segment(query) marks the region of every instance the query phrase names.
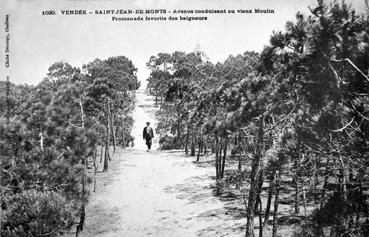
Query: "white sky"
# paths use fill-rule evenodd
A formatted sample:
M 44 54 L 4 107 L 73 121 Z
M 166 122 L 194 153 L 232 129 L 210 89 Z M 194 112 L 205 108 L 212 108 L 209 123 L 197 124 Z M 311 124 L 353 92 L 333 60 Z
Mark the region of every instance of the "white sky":
M 138 70 L 138 77 L 145 86 L 149 73 L 145 65 L 150 56 L 163 52 L 171 53 L 177 50 L 191 52 L 198 42 L 212 62 L 223 61 L 231 54 L 235 55 L 248 50 L 260 51 L 266 45 L 273 30 L 283 30 L 287 20 L 293 20 L 297 11 L 308 13 L 308 7 L 315 4 L 316 0 L 189 0 L 121 0 L 53 0 L 0 0 L 1 34 L 0 49 L 4 49 L 5 39 L 4 23 L 6 14 L 10 15 L 10 64 L 10 68 L 4 68 L 4 50 L 1 50 L 0 64 L 2 69 L 0 73 L 0 80 L 5 80 L 5 75 L 10 75 L 10 81 L 17 84 L 21 83 L 36 84 L 44 78 L 48 69 L 54 62 L 65 61 L 78 67 L 97 58 L 105 59 L 111 56 L 123 55 L 131 59 Z M 177 9 L 273 9 L 275 14 L 215 14 L 207 15 L 208 20 L 192 22 L 184 21 L 172 22 L 168 21 L 150 22 L 111 22 L 112 15 L 99 15 L 67 16 L 61 15 L 60 10 L 66 10 L 83 9 L 89 11 L 109 9 L 166 9 L 170 11 Z M 42 10 L 53 10 L 57 11 L 57 16 L 41 16 Z M 355 7 L 364 8 L 364 0 L 351 0 Z M 125 17 L 131 15 L 119 15 Z

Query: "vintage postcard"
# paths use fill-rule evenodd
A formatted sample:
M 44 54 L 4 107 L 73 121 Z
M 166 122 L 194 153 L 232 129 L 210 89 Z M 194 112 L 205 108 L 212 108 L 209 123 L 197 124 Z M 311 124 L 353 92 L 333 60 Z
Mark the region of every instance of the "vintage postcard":
M 367 0 L 198 0 L 0 0 L 0 187 L 1 203 L 0 236 L 115 236 L 120 237 L 261 236 L 369 236 L 369 98 L 369 6 Z

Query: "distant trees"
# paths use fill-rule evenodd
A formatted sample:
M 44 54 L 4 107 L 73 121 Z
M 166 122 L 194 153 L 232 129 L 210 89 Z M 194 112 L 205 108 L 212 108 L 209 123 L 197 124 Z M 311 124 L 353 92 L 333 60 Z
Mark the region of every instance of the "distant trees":
M 164 99 L 160 106 L 158 131 L 161 135 L 162 147 L 172 147 L 183 148 L 192 155 L 206 154 L 209 150 L 215 153 L 215 174 L 218 184 L 237 181 L 247 205 L 246 236 L 254 236 L 255 216 L 259 216 L 259 236 L 263 235 L 269 223 L 273 224 L 272 236 L 277 236 L 277 224 L 280 189 L 288 189 L 294 199 L 293 210 L 299 218 L 301 229 L 300 236 L 329 236 L 366 236 L 369 232 L 365 221 L 369 218 L 367 188 L 368 179 L 367 174 L 369 103 L 368 99 L 369 39 L 367 30 L 369 23 L 367 16 L 358 16 L 348 4 L 334 2 L 330 4 L 319 1 L 308 17 L 297 12 L 295 22 L 287 22 L 285 32 L 273 32 L 269 44 L 261 53 L 247 52 L 242 55 L 231 56 L 224 62 L 215 65 L 203 59 L 200 54 L 176 52 L 172 54 L 161 54 L 151 57 L 148 65 L 152 72 L 148 82 L 154 94 Z M 225 176 L 224 165 L 231 156 L 238 157 L 239 163 L 236 178 Z M 267 199 L 265 207 L 261 206 L 263 191 Z M 271 216 L 274 222 L 268 221 Z
M 69 63 L 60 62 L 53 64 L 50 68 L 46 78 L 36 86 L 17 86 L 10 83 L 2 82 L 0 86 L 9 88 L 6 93 L 0 93 L 0 100 L 7 100 L 12 106 L 1 103 L 0 110 L 1 191 L 2 222 L 1 229 L 2 236 L 56 236 L 76 225 L 78 232 L 83 230 L 85 210 L 85 204 L 88 196 L 87 183 L 91 181 L 91 176 L 87 171 L 88 166 L 94 165 L 96 170 L 96 160 L 97 146 L 105 147 L 105 161 L 104 170 L 108 169 L 109 150 L 110 142 L 117 146 L 117 140 L 124 147 L 121 137 L 125 136 L 128 142 L 131 138 L 129 134 L 132 124 L 132 120 L 128 114 L 133 107 L 133 94 L 128 91 L 137 89 L 137 79 L 135 75 L 136 70 L 131 61 L 123 56 L 102 60 L 98 59 L 84 66 L 83 70 L 73 67 Z M 116 133 L 123 119 L 127 122 L 123 132 Z
M 109 151 L 111 135 L 113 138 L 112 142 L 115 148 L 117 140 L 117 136 L 121 137 L 121 142 L 125 141 L 123 146 L 126 146 L 128 141 L 132 140 L 129 134 L 123 131 L 130 131 L 121 126 L 123 124 L 117 120 L 127 120 L 125 124 L 128 126 L 132 125 L 125 115 L 128 111 L 133 109 L 133 96 L 127 92 L 138 89 L 138 82 L 135 74 L 137 70 L 133 65 L 131 61 L 123 56 L 119 57 L 112 57 L 103 61 L 97 59 L 82 67 L 86 72 L 86 81 L 88 84 L 86 91 L 86 113 L 96 118 L 101 123 L 105 125 L 105 143 L 100 145 L 105 146 L 104 170 L 108 170 L 108 161 L 110 158 Z M 117 130 L 118 125 L 123 132 Z

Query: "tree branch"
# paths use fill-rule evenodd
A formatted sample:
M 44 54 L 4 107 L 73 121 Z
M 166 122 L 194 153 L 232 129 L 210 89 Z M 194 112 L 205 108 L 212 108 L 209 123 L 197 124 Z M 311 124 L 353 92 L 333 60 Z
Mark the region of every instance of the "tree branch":
M 351 124 L 354 120 L 354 118 L 352 118 L 350 122 L 345 125 L 341 128 L 336 130 L 331 130 L 329 131 L 336 132 L 341 132 L 346 128 L 351 125 Z
M 357 71 L 367 80 L 368 83 L 369 81 L 369 77 L 362 72 L 349 58 L 344 58 L 346 59 L 339 60 L 335 59 L 331 59 L 331 61 L 336 62 L 340 62 L 345 61 L 347 62 Z

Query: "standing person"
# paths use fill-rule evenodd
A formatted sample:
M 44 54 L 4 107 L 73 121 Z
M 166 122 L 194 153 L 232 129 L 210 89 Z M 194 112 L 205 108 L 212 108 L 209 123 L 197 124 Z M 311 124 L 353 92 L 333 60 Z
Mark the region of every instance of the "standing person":
M 147 125 L 143 130 L 143 139 L 146 140 L 146 144 L 148 148 L 147 152 L 148 151 L 150 151 L 152 143 L 152 139 L 154 136 L 153 130 L 150 126 L 150 122 L 147 122 L 146 125 Z

